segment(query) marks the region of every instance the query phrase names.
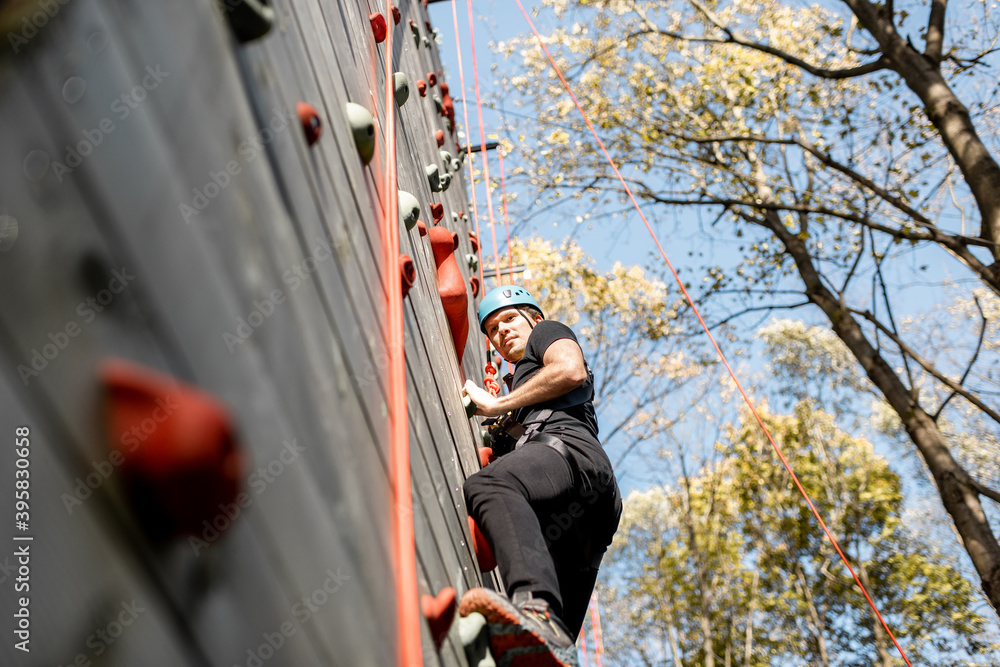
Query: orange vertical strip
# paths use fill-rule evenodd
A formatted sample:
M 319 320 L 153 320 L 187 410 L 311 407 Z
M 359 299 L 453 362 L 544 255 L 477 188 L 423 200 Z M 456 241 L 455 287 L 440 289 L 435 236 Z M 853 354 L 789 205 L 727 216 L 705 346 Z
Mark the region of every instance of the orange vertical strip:
M 395 498 L 393 517 L 396 576 L 400 667 L 415 667 L 422 664 L 419 612 L 411 489 L 405 373 L 402 296 L 397 267 L 400 254 L 395 134 L 395 102 L 393 93 L 392 40 L 395 24 L 387 1 L 385 9 L 388 26 L 384 55 L 385 67 L 385 140 L 386 160 L 384 176 L 384 249 L 383 272 L 389 324 L 388 352 L 389 356 L 388 401 L 390 424 L 390 479 Z
M 460 79 L 464 124 L 464 129 L 466 136 L 466 153 L 472 200 L 474 225 L 479 242 L 480 248 L 477 252 L 479 256 L 479 267 L 480 281 L 484 291 L 486 287 L 483 271 L 482 250 L 482 237 L 480 233 L 475 187 L 475 181 L 469 132 L 469 127 L 466 96 L 460 39 L 457 15 L 456 0 L 451 0 L 456 45 L 457 59 Z
M 480 153 L 483 159 L 484 175 L 484 181 L 486 189 L 488 213 L 488 217 L 490 225 L 495 262 L 496 281 L 498 286 L 502 284 L 499 265 L 499 259 L 495 233 L 494 216 L 492 207 L 491 188 L 489 180 L 489 170 L 484 125 L 481 102 L 475 46 L 472 0 L 467 0 L 470 35 L 470 44 L 472 56 L 480 139 Z
M 591 613 L 592 629 L 595 647 L 595 659 L 597 667 L 602 667 L 603 641 L 600 622 L 599 605 L 597 592 L 596 589 L 592 595 L 590 609 Z
M 512 252 L 510 244 L 509 219 L 507 205 L 507 200 L 505 186 L 505 176 L 502 147 L 498 148 L 499 164 L 501 178 L 502 194 L 502 204 L 504 216 L 506 239 L 508 259 L 508 281 L 513 285 L 513 271 Z
M 458 67 L 460 79 L 464 124 L 464 129 L 466 136 L 466 161 L 470 178 L 470 186 L 472 198 L 474 225 L 479 246 L 477 250 L 479 276 L 483 294 L 485 297 L 486 287 L 484 275 L 484 264 L 482 256 L 483 239 L 480 230 L 476 201 L 474 170 L 472 164 L 472 155 L 470 141 L 466 94 L 460 40 L 460 33 L 458 25 L 456 0 L 451 0 L 455 36 Z M 490 343 L 487 335 L 486 340 L 486 355 L 487 363 L 490 363 Z

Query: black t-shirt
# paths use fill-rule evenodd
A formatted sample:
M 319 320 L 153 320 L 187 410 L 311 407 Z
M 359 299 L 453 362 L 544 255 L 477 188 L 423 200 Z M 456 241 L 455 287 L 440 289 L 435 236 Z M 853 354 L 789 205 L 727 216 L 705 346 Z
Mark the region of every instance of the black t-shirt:
M 600 448 L 597 420 L 593 404 L 594 390 L 592 376 L 588 373 L 588 380 L 579 387 L 558 398 L 518 409 L 514 416 L 517 421 L 524 425 L 536 418 L 542 410 L 553 409 L 552 415 L 546 420 L 542 430 L 547 433 L 574 436 Z M 528 339 L 524 356 L 516 365 L 511 386 L 512 391 L 522 385 L 542 367 L 544 353 L 553 342 L 562 339 L 569 339 L 579 344 L 574 332 L 562 323 L 551 320 L 543 320 L 534 327 Z

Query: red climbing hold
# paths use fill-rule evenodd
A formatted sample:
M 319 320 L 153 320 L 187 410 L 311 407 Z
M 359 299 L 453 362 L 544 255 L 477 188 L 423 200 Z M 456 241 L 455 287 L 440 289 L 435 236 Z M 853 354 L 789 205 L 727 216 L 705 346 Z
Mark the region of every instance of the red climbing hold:
M 401 14 L 400 10 L 397 6 L 393 5 L 391 8 L 391 12 L 393 17 L 394 23 L 397 25 L 401 22 Z
M 470 284 L 473 298 L 477 298 L 479 294 L 480 288 L 480 279 L 476 276 L 471 276 L 469 279 Z
M 434 87 L 437 83 L 437 75 L 433 72 L 428 72 L 426 79 L 430 87 Z
M 444 131 L 439 129 L 435 133 L 435 139 L 438 147 L 443 147 L 445 139 Z
M 479 249 L 479 243 L 478 238 L 473 231 L 469 230 L 468 235 L 471 246 L 474 253 L 478 253 Z M 462 218 L 462 212 L 459 212 L 459 217 Z
M 426 97 L 427 87 L 427 82 L 420 78 L 416 83 L 419 95 L 422 97 Z
M 430 228 L 428 234 L 437 267 L 438 291 L 448 320 L 459 366 L 463 358 L 469 330 L 468 303 L 468 292 L 465 280 L 458 266 L 454 253 L 458 246 L 458 234 L 440 226 Z
M 310 104 L 303 102 L 299 102 L 296 107 L 297 113 L 303 129 L 308 146 L 314 145 L 318 140 L 322 133 L 322 125 L 317 110 Z
M 469 515 L 468 523 L 477 560 L 481 571 L 486 572 L 492 571 L 497 565 L 495 558 L 487 541 L 473 518 Z
M 442 80 L 439 87 L 442 94 L 443 98 L 449 95 L 449 87 L 447 83 L 443 81 Z
M 407 254 L 401 254 L 399 258 L 399 264 L 401 280 L 402 295 L 403 299 L 407 297 L 411 287 L 414 285 L 416 276 L 415 266 L 413 261 Z
M 433 640 L 437 649 L 439 650 L 452 624 L 457 608 L 457 597 L 455 589 L 451 587 L 444 587 L 436 597 L 425 593 L 421 598 L 421 610 L 428 622 Z
M 373 33 L 374 38 L 376 43 L 381 43 L 386 39 L 387 33 L 387 23 L 385 17 L 379 12 L 369 14 L 369 19 Z
M 481 467 L 485 467 L 491 462 L 495 459 L 492 448 L 488 447 L 478 447 L 478 453 L 481 465 Z
M 423 221 L 419 220 L 417 222 L 417 226 L 419 234 L 422 237 L 426 236 L 428 232 L 426 224 Z
M 219 508 L 233 505 L 239 493 L 244 472 L 244 461 L 235 439 L 228 411 L 217 398 L 152 369 L 121 359 L 110 359 L 99 367 L 99 377 L 105 389 L 105 425 L 112 450 L 111 461 L 119 460 L 123 486 L 140 524 L 152 540 L 159 541 L 182 535 L 201 535 L 205 522 L 219 515 Z M 140 429 L 143 435 L 141 441 L 136 434 Z
M 441 203 L 432 203 L 430 206 L 433 218 L 435 224 L 439 223 L 443 217 L 444 213 L 443 204 Z

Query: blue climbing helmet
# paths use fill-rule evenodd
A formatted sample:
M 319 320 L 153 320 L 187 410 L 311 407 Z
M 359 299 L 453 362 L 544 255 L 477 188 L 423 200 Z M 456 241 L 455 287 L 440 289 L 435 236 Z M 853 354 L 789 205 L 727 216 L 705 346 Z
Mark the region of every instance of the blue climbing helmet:
M 540 312 L 543 312 L 540 306 L 527 290 L 521 287 L 512 285 L 505 285 L 492 290 L 484 296 L 478 308 L 478 316 L 481 332 L 486 333 L 484 322 L 492 314 L 505 308 L 520 306 L 532 306 Z

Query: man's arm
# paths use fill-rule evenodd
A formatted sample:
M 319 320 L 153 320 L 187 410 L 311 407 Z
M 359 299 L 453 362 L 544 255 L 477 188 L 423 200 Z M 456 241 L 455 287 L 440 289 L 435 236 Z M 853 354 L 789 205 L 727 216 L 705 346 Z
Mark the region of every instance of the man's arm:
M 467 381 L 463 389 L 463 394 L 468 394 L 478 407 L 477 414 L 488 417 L 497 416 L 522 407 L 548 401 L 562 396 L 585 383 L 588 377 L 581 348 L 573 339 L 564 338 L 557 340 L 550 344 L 543 355 L 543 366 L 529 380 L 512 392 L 504 396 L 494 397 L 471 381 Z

